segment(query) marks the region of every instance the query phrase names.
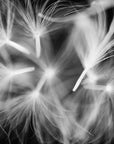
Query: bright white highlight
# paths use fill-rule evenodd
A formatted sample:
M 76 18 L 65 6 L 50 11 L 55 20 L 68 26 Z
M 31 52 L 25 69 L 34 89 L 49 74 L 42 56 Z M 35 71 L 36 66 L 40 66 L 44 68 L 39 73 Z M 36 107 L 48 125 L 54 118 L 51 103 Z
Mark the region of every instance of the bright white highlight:
M 47 80 L 51 80 L 55 77 L 56 73 L 56 70 L 55 69 L 50 67 L 51 68 L 46 68 L 44 72 L 44 75 Z
M 113 91 L 113 86 L 111 84 L 107 84 L 105 89 L 106 89 L 107 94 L 108 93 L 112 93 Z

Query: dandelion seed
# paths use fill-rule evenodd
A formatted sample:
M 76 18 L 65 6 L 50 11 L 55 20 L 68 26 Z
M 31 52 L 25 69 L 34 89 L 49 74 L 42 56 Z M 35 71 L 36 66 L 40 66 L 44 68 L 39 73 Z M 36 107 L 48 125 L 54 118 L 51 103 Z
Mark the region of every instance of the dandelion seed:
M 6 43 L 8 43 L 6 42 L 12 38 L 12 33 L 14 32 L 12 32 L 14 20 L 15 12 L 14 14 L 14 10 L 13 7 L 14 9 L 12 2 L 11 4 L 10 0 L 5 1 L 7 0 L 3 1 L 5 2 L 2 1 L 0 2 L 3 8 L 4 13 L 6 9 L 6 27 L 4 26 L 3 21 L 2 9 L 1 8 L 0 15 L 0 27 L 1 37 L 0 38 L 3 38 L 1 39 L 0 40 L 2 44 L 1 46 L 2 46 Z M 4 8 L 5 6 L 5 10 Z
M 56 4 L 49 8 L 50 7 L 46 7 L 48 2 L 48 0 L 44 3 L 42 7 L 38 6 L 40 7 L 35 6 L 34 9 L 31 2 L 27 0 L 26 4 L 26 8 L 23 8 L 20 3 L 19 6 L 20 4 L 20 9 L 19 7 L 17 8 L 19 13 L 22 18 L 22 19 L 21 23 L 19 20 L 18 22 L 23 28 L 24 26 L 25 33 L 26 31 L 26 36 L 28 37 L 32 37 L 35 42 L 36 56 L 39 57 L 40 57 L 41 51 L 41 44 L 40 39 L 44 34 L 48 33 L 48 30 L 47 29 L 51 23 L 40 17 L 39 18 L 39 13 L 43 13 L 48 16 L 52 16 L 50 15 L 54 14 L 54 10 L 56 9 Z
M 6 28 L 3 23 L 2 12 L 0 12 L 0 30 L 1 34 L 0 39 L 0 48 L 4 46 L 4 45 L 8 45 L 18 50 L 19 51 L 23 52 L 24 53 L 28 54 L 30 53 L 27 49 L 16 43 L 11 40 L 11 39 L 13 35 L 13 30 L 12 32 L 14 22 L 15 14 L 14 10 L 14 6 L 12 2 L 9 1 L 11 0 L 9 0 L 2 3 L 4 4 L 6 11 Z
M 85 26 L 81 25 L 81 27 L 83 30 L 85 38 L 85 42 L 87 43 L 87 48 L 85 50 L 86 52 L 84 53 L 83 49 L 79 51 L 77 51 L 78 54 L 84 68 L 84 70 L 79 78 L 76 83 L 73 89 L 73 91 L 77 91 L 76 90 L 79 86 L 81 82 L 85 76 L 89 71 L 90 69 L 95 67 L 98 64 L 103 61 L 107 58 L 108 58 L 110 57 L 106 57 L 106 56 L 108 52 L 112 47 L 112 45 L 110 45 L 111 38 L 113 33 L 114 33 L 113 24 L 114 26 L 114 21 L 113 19 L 109 29 L 108 33 L 106 34 L 101 42 L 99 42 L 99 40 L 100 38 L 101 40 L 101 36 L 100 36 L 95 32 L 99 30 L 99 26 L 97 30 L 96 30 L 94 25 L 92 21 L 91 22 L 90 18 L 84 16 L 84 20 L 85 19 L 87 24 L 86 25 L 86 29 Z M 89 30 L 90 32 L 90 36 L 89 33 L 87 31 Z M 105 29 L 102 29 L 102 31 L 105 31 Z M 99 39 L 97 38 L 99 37 Z

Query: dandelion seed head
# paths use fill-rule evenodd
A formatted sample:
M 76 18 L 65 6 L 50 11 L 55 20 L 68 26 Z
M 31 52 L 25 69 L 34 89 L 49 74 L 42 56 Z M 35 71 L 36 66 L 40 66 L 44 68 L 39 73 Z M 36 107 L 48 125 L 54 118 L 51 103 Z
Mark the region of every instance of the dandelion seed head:
M 32 97 L 32 100 L 35 100 L 39 98 L 40 92 L 35 89 L 36 90 L 33 90 L 30 94 L 31 99 Z
M 56 70 L 54 68 L 50 67 L 48 68 L 46 68 L 44 72 L 44 75 L 47 80 L 51 80 L 55 77 L 56 73 Z
M 39 40 L 42 35 L 44 33 L 42 31 L 44 30 L 37 30 L 33 32 L 33 37 L 37 40 L 38 38 Z

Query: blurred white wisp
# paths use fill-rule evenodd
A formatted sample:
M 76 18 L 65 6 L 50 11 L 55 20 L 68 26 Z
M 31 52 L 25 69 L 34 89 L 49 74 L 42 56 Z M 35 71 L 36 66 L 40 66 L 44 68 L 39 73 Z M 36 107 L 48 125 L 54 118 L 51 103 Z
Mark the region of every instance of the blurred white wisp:
M 114 30 L 114 18 L 112 21 L 109 28 L 108 32 L 106 34 L 106 26 L 103 22 L 106 22 L 104 18 L 106 18 L 105 17 L 104 13 L 100 13 L 99 12 L 98 17 L 102 17 L 97 21 L 97 19 L 93 19 L 89 17 L 89 16 L 85 14 L 81 14 L 79 17 L 79 18 L 76 23 L 78 29 L 78 38 L 79 36 L 77 43 L 75 43 L 75 48 L 78 55 L 82 64 L 84 69 L 81 75 L 77 81 L 73 89 L 73 91 L 76 91 L 79 86 L 81 83 L 81 82 L 85 76 L 86 75 L 88 75 L 89 78 L 89 73 L 94 70 L 95 66 L 96 66 L 101 62 L 110 57 L 112 56 L 107 57 L 107 55 L 111 49 L 114 44 L 112 38 L 111 40 Z M 103 24 L 99 26 L 99 20 L 103 20 L 104 21 L 100 24 Z M 94 73 L 93 71 L 92 73 Z M 75 35 L 74 36 L 75 38 Z
M 112 0 L 90 0 L 91 4 L 92 5 L 94 5 L 102 7 L 104 9 L 106 9 L 114 6 L 114 1 Z M 93 2 L 91 2 L 91 1 L 92 1 Z

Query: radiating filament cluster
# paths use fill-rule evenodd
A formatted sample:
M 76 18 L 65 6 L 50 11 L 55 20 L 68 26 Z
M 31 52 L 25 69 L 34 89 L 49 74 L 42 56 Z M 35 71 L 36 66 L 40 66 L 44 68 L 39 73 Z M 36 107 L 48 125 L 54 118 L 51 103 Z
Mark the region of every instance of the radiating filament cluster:
M 0 131 L 0 143 L 8 144 L 17 143 L 17 141 L 21 144 L 28 143 L 32 144 L 39 143 L 50 144 L 54 143 L 73 144 L 86 144 L 113 143 L 114 133 L 114 52 L 114 0 L 91 0 L 85 1 L 63 0 L 22 0 L 0 0 Z

